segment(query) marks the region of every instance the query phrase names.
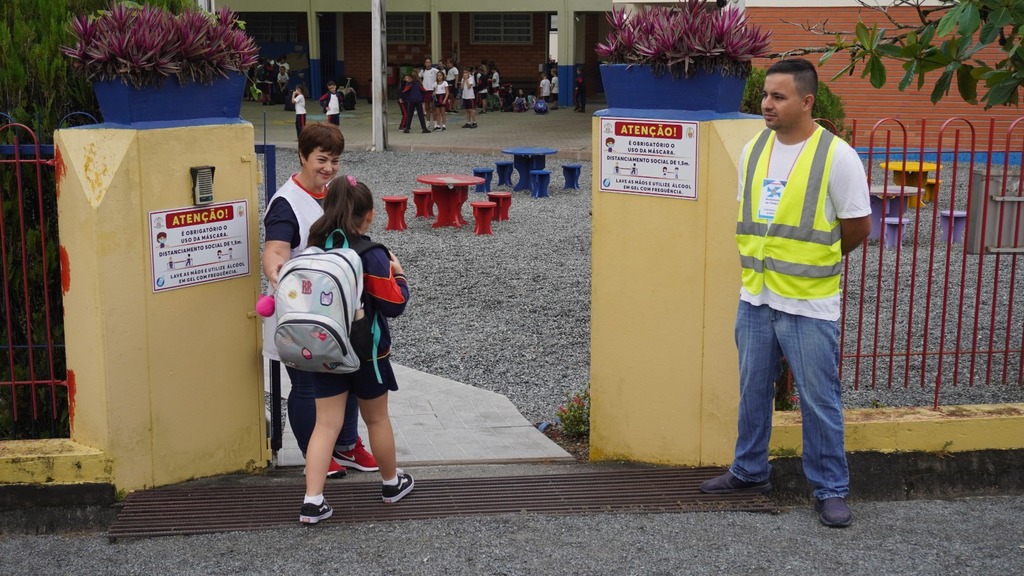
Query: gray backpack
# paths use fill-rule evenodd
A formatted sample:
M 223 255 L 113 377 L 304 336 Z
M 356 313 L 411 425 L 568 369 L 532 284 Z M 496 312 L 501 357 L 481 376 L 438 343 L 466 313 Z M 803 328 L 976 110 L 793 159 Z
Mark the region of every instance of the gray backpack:
M 382 245 L 357 239 L 358 246 L 351 246 L 341 230 L 335 230 L 326 241 L 327 251 L 313 246 L 286 262 L 280 272 L 275 298 L 277 325 L 274 336 L 279 356 L 284 364 L 304 371 L 343 374 L 359 370 L 362 360 L 375 358 L 378 333 L 376 319 L 367 319 L 362 310 L 363 268 L 360 255 L 370 249 Z M 332 248 L 334 233 L 340 233 L 345 239 L 341 248 Z

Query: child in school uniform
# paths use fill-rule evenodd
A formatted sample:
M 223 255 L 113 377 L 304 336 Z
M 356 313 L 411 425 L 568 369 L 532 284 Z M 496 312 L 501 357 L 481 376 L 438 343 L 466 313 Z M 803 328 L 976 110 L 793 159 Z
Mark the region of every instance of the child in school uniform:
M 301 133 L 306 123 L 306 110 L 304 92 L 303 86 L 301 84 L 296 86 L 292 93 L 291 100 L 295 110 L 295 124 L 297 136 Z
M 403 314 L 409 299 L 409 290 L 402 265 L 391 251 L 378 244 L 361 255 L 364 275 L 363 310 L 367 316 L 373 318 L 379 329 L 379 348 L 374 360 L 365 359 L 356 372 L 346 374 L 312 373 L 316 410 L 316 422 L 308 444 L 305 496 L 301 505 L 299 519 L 302 523 L 315 524 L 332 516 L 333 510 L 324 497 L 324 486 L 335 440 L 345 422 L 348 397 L 353 394 L 357 399 L 382 480 L 381 497 L 385 504 L 396 503 L 414 489 L 414 478 L 398 468 L 393 430 L 388 411 L 388 395 L 398 389 L 397 380 L 390 362 L 391 336 L 387 320 Z M 345 238 L 369 240 L 366 235 L 375 216 L 373 195 L 365 184 L 348 175 L 336 178 L 328 185 L 321 217 L 311 225 L 308 235 L 308 245 L 325 248 L 329 237 L 340 237 L 342 231 Z
M 434 97 L 434 120 L 435 124 L 434 131 L 446 131 L 447 110 L 449 95 L 449 85 L 446 79 L 444 72 L 438 71 L 436 84 L 434 88 L 433 99 Z
M 516 97 L 513 102 L 513 112 L 527 112 L 527 101 L 523 90 L 519 89 Z

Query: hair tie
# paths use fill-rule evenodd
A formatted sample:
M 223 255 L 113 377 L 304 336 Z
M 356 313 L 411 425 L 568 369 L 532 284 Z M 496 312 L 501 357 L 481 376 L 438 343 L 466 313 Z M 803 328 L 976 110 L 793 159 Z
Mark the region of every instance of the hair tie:
M 348 181 L 353 187 L 357 186 L 357 180 L 351 175 L 347 175 L 347 179 Z

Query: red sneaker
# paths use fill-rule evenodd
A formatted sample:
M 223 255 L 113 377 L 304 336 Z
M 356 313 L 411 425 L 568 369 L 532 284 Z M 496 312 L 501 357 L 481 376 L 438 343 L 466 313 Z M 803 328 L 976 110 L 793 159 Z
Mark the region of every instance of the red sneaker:
M 355 447 L 351 450 L 343 452 L 338 450 L 333 451 L 333 461 L 341 466 L 367 472 L 379 471 L 379 467 L 373 455 L 366 450 L 360 438 L 358 438 Z
M 346 469 L 337 462 L 332 458 L 330 462 L 327 477 L 332 478 L 341 478 L 345 477 L 346 473 Z
M 334 478 L 338 479 L 346 477 L 346 469 L 338 463 L 332 458 L 329 464 L 329 468 L 327 474 L 327 478 Z M 305 466 L 303 470 L 303 476 L 306 472 Z

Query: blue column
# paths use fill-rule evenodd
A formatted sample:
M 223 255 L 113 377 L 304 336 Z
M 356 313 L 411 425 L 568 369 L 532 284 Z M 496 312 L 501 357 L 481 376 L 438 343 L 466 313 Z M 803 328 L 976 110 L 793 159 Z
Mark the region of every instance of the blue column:
M 316 107 L 309 108 L 311 102 L 315 104 L 317 100 L 322 94 L 324 90 L 324 85 L 320 68 L 320 59 L 311 59 L 309 61 L 309 76 L 307 89 L 309 93 L 307 97 L 307 112 L 316 113 Z
M 572 105 L 573 101 L 573 90 L 575 83 L 575 65 L 558 65 L 559 89 L 559 106 L 564 107 Z

